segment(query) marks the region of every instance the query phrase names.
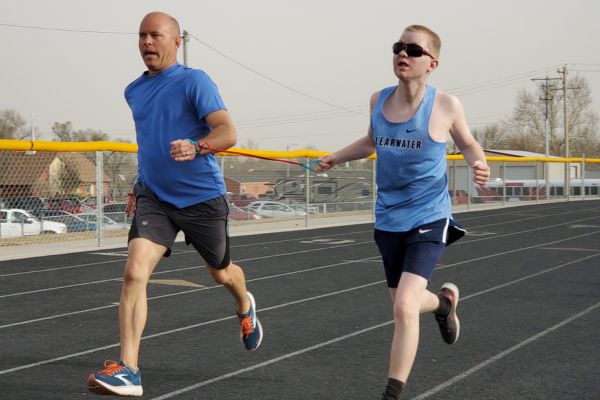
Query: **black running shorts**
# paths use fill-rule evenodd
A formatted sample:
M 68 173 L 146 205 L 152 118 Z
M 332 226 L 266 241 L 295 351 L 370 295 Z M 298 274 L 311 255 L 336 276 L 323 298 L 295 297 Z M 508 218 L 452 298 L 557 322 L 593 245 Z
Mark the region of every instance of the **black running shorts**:
M 169 203 L 159 200 L 147 186 L 138 182 L 133 189 L 136 197 L 136 209 L 129 234 L 129 241 L 136 238 L 144 238 L 167 247 L 164 257 L 170 256 L 172 246 L 179 231 L 184 231 L 186 244 L 192 244 L 209 266 L 219 269 L 227 267 L 230 263 L 228 224 L 229 207 L 226 198 L 222 196 L 185 208 L 178 208 Z
M 430 282 L 435 267 L 441 258 L 446 246 L 462 237 L 466 231 L 452 219 L 444 218 L 421 226 L 406 232 L 391 232 L 375 229 L 374 238 L 382 256 L 388 287 L 397 288 L 402 272 L 409 272 L 420 276 Z

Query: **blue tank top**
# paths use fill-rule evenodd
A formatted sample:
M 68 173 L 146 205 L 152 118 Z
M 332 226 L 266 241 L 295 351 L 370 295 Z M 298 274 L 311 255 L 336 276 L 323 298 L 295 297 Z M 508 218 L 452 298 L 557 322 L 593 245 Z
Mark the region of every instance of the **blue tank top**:
M 387 120 L 383 113 L 383 105 L 396 86 L 382 89 L 371 118 L 371 127 L 377 155 L 377 199 L 375 207 L 376 222 L 375 229 L 394 232 L 407 231 L 427 223 L 444 218 L 452 218 L 446 171 L 446 143 L 435 142 L 430 136 L 428 127 L 435 99 L 436 88 L 427 85 L 423 100 L 414 116 L 406 122 L 394 123 Z

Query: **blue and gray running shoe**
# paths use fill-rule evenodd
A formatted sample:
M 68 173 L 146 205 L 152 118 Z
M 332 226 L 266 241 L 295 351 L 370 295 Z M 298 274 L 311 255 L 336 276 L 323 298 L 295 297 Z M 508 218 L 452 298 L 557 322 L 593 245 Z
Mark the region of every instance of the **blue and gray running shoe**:
M 248 298 L 251 304 L 250 309 L 248 312 L 238 316 L 240 321 L 240 337 L 242 342 L 247 350 L 254 351 L 260 346 L 263 338 L 263 332 L 262 327 L 256 315 L 256 307 L 255 300 L 252 294 L 248 292 Z
M 104 363 L 104 369 L 97 373 L 91 374 L 88 378 L 88 390 L 93 393 L 108 395 L 115 395 L 135 397 L 139 397 L 143 395 L 143 391 L 141 383 L 141 374 L 139 370 L 136 374 L 121 361 L 118 362 L 109 360 Z

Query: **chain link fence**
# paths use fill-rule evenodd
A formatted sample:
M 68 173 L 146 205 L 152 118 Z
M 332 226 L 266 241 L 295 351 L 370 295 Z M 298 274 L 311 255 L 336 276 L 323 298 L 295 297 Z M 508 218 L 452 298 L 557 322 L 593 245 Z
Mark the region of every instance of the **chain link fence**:
M 127 198 L 137 174 L 137 163 L 134 144 L 114 151 L 77 151 L 76 144 L 62 143 L 51 146 L 70 151 L 22 151 L 10 140 L 0 150 L 0 247 L 43 244 L 57 242 L 94 241 L 101 247 L 103 239 L 118 237 L 125 243 L 131 220 L 124 214 Z M 230 225 L 232 229 L 265 230 L 283 227 L 308 227 L 346 223 L 372 222 L 376 190 L 374 158 L 345 163 L 321 174 L 299 166 L 248 157 L 216 156 L 225 178 L 230 206 Z M 449 193 L 455 211 L 560 199 L 600 198 L 600 160 L 572 159 L 572 164 L 561 160 L 551 163 L 539 159 L 488 157 L 493 176 L 488 186 L 480 187 L 473 184 L 468 166 L 460 156 L 448 156 L 448 174 Z M 305 156 L 289 159 L 307 166 L 323 152 L 301 151 Z M 276 153 L 277 158 L 286 158 L 293 153 Z M 567 170 L 572 178 L 565 182 L 564 177 Z M 85 148 L 93 148 L 94 143 L 88 143 Z

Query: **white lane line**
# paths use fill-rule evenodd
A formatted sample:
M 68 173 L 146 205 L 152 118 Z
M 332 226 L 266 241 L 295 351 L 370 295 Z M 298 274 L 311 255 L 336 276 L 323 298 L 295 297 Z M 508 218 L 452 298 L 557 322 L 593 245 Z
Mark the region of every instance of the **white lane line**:
M 0 375 L 6 374 L 64 360 L 112 348 L 119 347 L 121 343 L 114 343 L 112 344 L 83 351 L 24 365 L 4 370 L 0 370 Z M 289 306 L 348 292 L 384 283 L 384 280 L 374 282 L 341 290 L 315 296 L 260 309 L 256 313 L 260 313 Z M 158 333 L 141 337 L 146 340 L 184 331 L 195 328 L 237 318 L 237 314 L 229 316 L 202 322 L 195 324 Z
M 270 255 L 237 260 L 236 262 L 244 262 L 270 258 L 284 256 L 321 251 L 326 251 L 330 249 L 357 245 L 366 244 L 372 244 L 372 240 L 365 242 L 359 242 L 348 244 L 342 244 L 325 248 L 320 248 L 284 253 L 279 253 L 275 255 Z M 10 297 L 37 293 L 64 289 L 87 285 L 118 281 L 122 281 L 121 277 L 95 281 L 35 290 L 1 295 L 0 298 Z M 561 242 L 594 234 L 599 233 L 599 231 L 592 232 L 555 241 L 546 242 L 542 244 L 530 246 L 525 248 L 520 248 L 502 253 L 498 253 L 482 257 L 478 259 L 466 261 L 460 263 L 450 264 L 449 266 L 457 265 L 472 261 L 493 257 L 500 254 L 506 254 L 547 245 Z M 521 233 L 525 233 L 542 229 L 553 228 L 571 223 L 571 222 L 554 225 L 549 227 L 537 228 L 518 232 L 514 232 L 471 240 L 470 241 L 458 242 L 453 245 L 460 245 L 485 240 L 496 239 L 500 237 L 513 235 Z M 197 266 L 180 269 L 156 272 L 155 274 L 161 274 L 188 269 L 201 268 Z
M 73 284 L 26 291 L 0 295 L 0 299 L 3 298 L 32 294 L 50 291 L 59 290 L 83 286 L 117 281 L 118 282 L 122 281 L 122 277 L 116 277 L 107 279 Z M 236 263 L 241 263 L 249 261 L 294 255 L 299 254 L 323 251 L 327 251 L 334 248 L 345 247 L 352 245 L 373 244 L 370 240 L 369 242 L 357 242 L 350 244 L 343 244 L 335 246 L 325 247 L 306 250 L 302 250 L 293 252 L 273 254 L 265 256 L 256 257 L 238 260 L 235 260 Z M 190 267 L 187 267 L 162 271 L 155 271 L 152 275 L 156 275 L 182 271 L 194 269 L 205 268 L 205 266 L 194 266 Z
M 438 268 L 439 270 L 452 267 L 472 262 L 508 254 L 542 247 L 548 245 L 576 239 L 587 236 L 598 234 L 600 233 L 600 231 L 591 232 L 563 239 L 547 242 L 540 244 L 524 247 L 493 254 L 479 257 L 454 263 Z
M 112 348 L 119 347 L 120 343 L 113 344 L 66 355 L 16 367 L 9 369 L 0 371 L 0 375 L 6 374 L 14 372 L 60 361 Z M 514 284 L 561 268 L 577 262 L 598 256 L 600 255 L 596 254 L 555 266 L 547 270 L 528 275 L 519 279 L 463 297 L 462 301 Z M 258 313 L 302 303 L 308 301 L 319 299 L 376 285 L 382 284 L 386 280 L 382 280 L 342 290 L 285 303 L 261 309 Z M 237 317 L 234 315 L 199 323 L 154 334 L 142 337 L 143 340 L 164 336 L 169 334 L 176 333 L 195 328 L 235 318 Z M 391 324 L 394 320 L 391 320 L 375 326 L 382 326 Z M 370 330 L 375 328 L 372 326 L 364 329 Z
M 541 215 L 543 216 L 538 216 L 505 221 L 488 224 L 480 225 L 471 228 L 479 228 L 493 226 L 512 224 L 516 222 L 528 221 L 533 220 L 545 218 L 548 219 L 548 215 Z M 574 211 L 567 211 L 559 213 L 554 213 L 550 216 L 555 216 L 572 214 L 590 211 L 597 210 L 599 209 L 596 207 L 592 207 L 591 209 L 587 209 L 583 210 L 579 209 Z M 570 223 L 577 222 L 586 220 L 591 219 L 596 219 L 600 217 L 599 215 L 590 217 L 579 220 L 575 220 Z M 508 214 L 502 214 L 505 215 L 510 215 Z M 489 217 L 489 215 L 485 217 Z
M 207 380 L 198 383 L 151 399 L 152 400 L 164 400 L 199 388 L 217 382 L 248 372 L 303 354 L 348 339 L 379 328 L 392 324 L 394 321 L 389 321 L 383 323 L 359 330 L 353 332 L 318 344 L 276 357 L 261 363 L 252 365 L 248 367 L 241 369 Z
M 49 268 L 38 270 L 24 271 L 12 273 L 0 274 L 0 278 L 7 277 L 24 275 L 38 273 L 47 272 L 51 272 L 68 269 L 87 267 L 113 263 L 117 262 L 121 263 L 123 260 L 119 259 L 117 260 L 113 260 L 98 262 L 71 265 L 67 266 Z
M 0 325 L 0 329 L 44 321 L 52 319 L 76 315 L 115 307 L 120 305 L 118 302 L 114 302 L 110 305 L 102 306 L 81 310 L 44 317 L 2 325 Z M 371 258 L 367 258 L 362 260 L 355 260 L 342 262 L 300 270 L 283 273 L 245 280 L 247 283 L 271 279 L 286 276 L 304 273 L 339 266 L 341 266 L 362 261 L 366 261 Z M 185 290 L 173 293 L 149 297 L 148 301 L 171 297 L 219 288 L 222 288 L 221 284 L 202 288 Z
M 359 234 L 372 233 L 372 230 L 366 230 L 362 231 L 358 231 L 316 236 L 260 242 L 251 243 L 232 246 L 232 248 L 236 248 L 256 246 L 297 241 L 308 239 L 332 237 L 337 236 Z M 40 270 L 25 271 L 13 273 L 0 274 L 0 278 L 5 277 L 46 272 L 91 266 L 118 262 L 119 263 L 124 261 L 121 259 L 82 264 L 77 264 L 68 266 L 48 268 Z M 586 218 L 574 220 L 569 222 L 556 225 L 547 226 L 533 229 L 534 230 L 553 228 L 557 226 L 599 218 L 600 216 L 594 216 Z M 470 230 L 484 227 L 509 224 L 516 221 L 505 221 L 503 222 L 469 227 Z M 582 212 L 590 210 L 588 208 L 583 210 L 569 211 L 552 215 L 562 215 Z M 195 253 L 195 250 L 173 252 L 172 255 Z M 508 234 L 500 235 L 501 236 L 513 235 L 530 232 L 531 230 L 512 232 Z M 454 245 L 466 244 L 472 241 L 465 240 L 455 243 Z M 472 219 L 489 218 L 489 214 L 481 217 L 471 218 Z M 545 218 L 546 216 L 532 218 L 534 219 Z M 469 220 L 469 218 L 464 218 L 461 220 Z M 507 215 L 505 214 L 495 214 L 498 215 Z M 594 211 L 596 208 L 592 208 Z M 524 221 L 522 219 L 518 221 Z
M 502 252 L 480 257 L 442 266 L 437 267 L 436 270 L 440 270 L 468 263 L 498 256 L 502 256 L 507 254 L 561 242 L 595 234 L 599 231 L 592 232 L 555 241 L 547 242 L 537 245 Z M 112 307 L 112 306 L 103 306 L 45 317 L 3 325 L 0 325 L 0 329 L 57 318 L 89 312 L 90 312 Z M 271 279 L 277 277 L 321 269 L 353 262 L 362 262 L 378 258 L 378 256 L 374 256 L 363 259 L 333 264 L 304 270 L 296 271 L 248 280 L 247 282 L 257 281 L 267 279 Z M 210 289 L 221 286 L 212 286 L 210 287 L 187 290 L 148 298 L 148 300 L 152 300 L 192 293 L 202 290 Z M 156 272 L 153 275 L 172 272 L 173 270 L 168 271 Z M 113 278 L 105 281 L 122 280 L 122 278 Z M 186 270 L 200 267 L 187 267 L 179 270 Z M 8 297 L 9 295 L 0 296 L 1 297 Z M 343 245 L 339 247 L 344 247 L 347 245 Z
M 484 368 L 527 345 L 557 330 L 575 320 L 589 313 L 599 307 L 600 307 L 600 302 L 599 302 L 545 330 L 536 334 L 521 342 L 501 352 L 454 377 L 431 389 L 415 397 L 410 400 L 424 400 L 435 394 L 464 379 Z
M 393 324 L 393 319 L 346 335 L 340 336 L 324 342 L 273 358 L 264 362 L 241 369 L 207 380 L 164 394 L 150 400 L 162 400 L 170 398 L 228 378 L 270 365 L 289 358 L 356 336 L 369 331 Z M 436 393 L 461 380 L 494 362 L 530 343 L 554 331 L 599 307 L 600 303 L 598 303 L 573 316 L 572 316 L 549 328 L 537 334 L 498 354 L 444 383 L 411 400 L 422 400 Z M 537 273 L 523 278 L 463 297 L 462 301 L 499 289 L 535 276 L 541 275 L 542 273 Z M 551 268 L 543 273 L 549 272 L 573 263 L 569 262 L 562 265 Z M 583 258 L 582 260 L 595 257 L 594 255 Z
M 46 272 L 50 272 L 68 269 L 85 267 L 105 264 L 114 263 L 122 263 L 123 259 L 116 259 L 114 260 L 103 261 L 83 264 L 76 264 L 67 266 L 48 268 L 37 270 L 23 271 L 11 273 L 0 274 L 0 278 L 5 277 L 15 276 Z M 303 238 L 287 239 L 262 242 L 251 243 L 231 246 L 232 249 L 244 247 L 259 246 L 296 241 L 319 237 L 329 237 L 346 235 L 363 234 L 368 232 L 372 232 L 372 230 L 366 231 L 358 231 L 327 235 Z M 172 252 L 172 256 L 181 254 L 198 253 L 194 250 L 184 250 L 182 251 L 176 251 Z M 577 220 L 572 222 L 578 222 Z

